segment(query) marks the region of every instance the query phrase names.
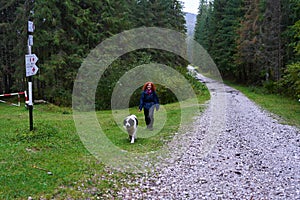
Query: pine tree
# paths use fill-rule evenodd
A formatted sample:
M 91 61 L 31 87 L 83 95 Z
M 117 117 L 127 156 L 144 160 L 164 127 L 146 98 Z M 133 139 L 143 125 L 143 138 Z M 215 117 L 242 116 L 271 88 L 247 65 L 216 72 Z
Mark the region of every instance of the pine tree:
M 298 44 L 299 44 L 299 37 L 295 36 L 299 33 L 299 29 L 296 28 L 298 23 L 296 22 L 300 20 L 300 4 L 299 0 L 285 0 L 287 1 L 282 1 L 282 27 L 284 31 L 282 38 L 282 42 L 285 44 L 284 49 L 285 54 L 284 55 L 284 64 L 288 64 L 294 61 L 299 61 L 299 56 L 296 55 L 294 51 L 296 47 L 294 46 Z
M 224 77 L 233 77 L 236 67 L 234 63 L 233 55 L 236 54 L 236 45 L 237 35 L 236 31 L 239 26 L 240 19 L 244 13 L 241 11 L 242 1 L 240 0 L 231 0 L 227 1 L 223 0 L 215 0 L 212 6 L 208 5 L 206 0 L 201 0 L 200 2 L 199 13 L 196 28 L 195 39 L 206 48 L 212 57 L 215 61 L 220 71 Z
M 261 55 L 262 57 L 261 49 L 262 41 L 260 33 L 261 27 L 262 22 L 260 17 L 261 13 L 260 6 L 260 0 L 256 0 L 252 1 L 246 1 L 245 5 L 247 10 L 244 19 L 241 24 L 239 31 L 238 48 L 238 52 L 236 56 L 236 62 L 238 66 L 237 73 L 237 77 L 239 82 L 250 83 L 256 82 L 260 80 L 260 69 L 263 63 L 261 63 Z
M 210 31 L 211 21 L 210 23 L 212 12 L 212 3 L 208 4 L 207 0 L 201 0 L 199 6 L 199 11 L 197 17 L 197 22 L 196 22 L 194 39 L 200 44 L 208 51 L 211 49 L 209 49 L 211 46 L 212 42 L 209 36 L 210 36 L 209 31 Z
M 219 28 L 217 29 L 218 41 L 215 45 L 216 56 L 216 62 L 219 67 L 219 69 L 224 76 L 222 77 L 233 78 L 236 71 L 236 66 L 234 62 L 234 56 L 237 52 L 237 47 L 236 42 L 238 37 L 237 32 L 241 18 L 244 14 L 241 7 L 243 2 L 240 0 L 227 0 L 226 3 L 222 12 L 222 16 L 219 20 Z
M 281 40 L 282 31 L 281 18 L 282 14 L 281 7 L 281 1 L 279 0 L 273 1 L 275 0 L 266 0 L 265 10 L 263 16 L 263 21 L 261 27 L 261 31 L 260 33 L 262 41 L 262 55 L 261 57 L 262 61 L 261 74 L 267 74 L 270 80 L 277 81 L 281 78 L 281 70 L 283 66 L 283 48 Z
M 24 58 L 27 48 L 26 41 L 27 20 L 26 13 L 28 2 L 26 1 L 18 1 L 14 0 L 6 1 L 2 0 L 0 3 L 0 41 L 1 39 L 0 48 L 0 92 L 6 92 L 6 93 L 18 91 L 22 91 L 25 89 L 25 85 L 24 72 L 25 74 Z

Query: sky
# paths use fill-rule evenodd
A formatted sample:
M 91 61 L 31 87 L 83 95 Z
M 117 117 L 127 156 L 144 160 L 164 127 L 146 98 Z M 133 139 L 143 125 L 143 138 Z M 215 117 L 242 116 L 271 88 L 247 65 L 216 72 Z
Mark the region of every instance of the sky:
M 184 4 L 183 3 L 184 8 L 183 11 L 186 12 L 197 14 L 198 13 L 198 9 L 200 0 L 181 0 Z

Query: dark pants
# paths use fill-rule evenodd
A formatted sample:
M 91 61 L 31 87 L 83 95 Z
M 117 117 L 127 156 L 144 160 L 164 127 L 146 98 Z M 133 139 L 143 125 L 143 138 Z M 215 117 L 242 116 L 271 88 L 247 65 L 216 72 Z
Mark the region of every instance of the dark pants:
M 144 111 L 145 121 L 148 129 L 149 128 L 153 128 L 154 118 L 154 107 L 156 106 L 153 106 L 149 109 L 145 109 L 144 107 Z

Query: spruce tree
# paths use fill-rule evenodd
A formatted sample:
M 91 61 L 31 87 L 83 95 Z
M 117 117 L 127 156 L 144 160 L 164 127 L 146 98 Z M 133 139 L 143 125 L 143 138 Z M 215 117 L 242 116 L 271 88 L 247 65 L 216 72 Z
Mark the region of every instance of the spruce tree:
M 237 73 L 237 77 L 239 82 L 249 83 L 260 82 L 260 67 L 262 66 L 261 51 L 261 47 L 262 41 L 260 33 L 262 21 L 259 17 L 261 15 L 260 4 L 260 0 L 255 0 L 253 1 L 246 1 L 245 5 L 247 10 L 244 18 L 241 24 L 239 31 L 238 48 L 238 52 L 236 56 L 236 63 L 238 66 Z
M 209 31 L 210 31 L 211 21 L 210 23 L 211 18 L 212 12 L 211 13 L 212 4 L 208 4 L 207 0 L 201 0 L 199 5 L 199 9 L 197 17 L 197 22 L 196 22 L 194 38 L 196 42 L 197 41 L 200 45 L 201 44 L 208 52 L 211 46 L 211 41 Z

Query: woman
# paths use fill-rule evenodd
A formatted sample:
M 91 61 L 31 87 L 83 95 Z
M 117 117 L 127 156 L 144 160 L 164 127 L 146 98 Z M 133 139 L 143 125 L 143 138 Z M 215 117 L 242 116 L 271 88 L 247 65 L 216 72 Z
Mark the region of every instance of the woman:
M 159 101 L 158 97 L 156 93 L 156 89 L 155 85 L 151 82 L 146 82 L 143 87 L 143 91 L 141 95 L 139 108 L 139 112 L 141 112 L 144 107 L 144 112 L 145 120 L 147 127 L 147 129 L 152 130 L 153 130 L 154 116 L 154 108 L 155 106 L 157 112 L 159 109 Z

